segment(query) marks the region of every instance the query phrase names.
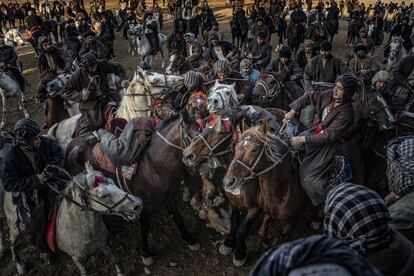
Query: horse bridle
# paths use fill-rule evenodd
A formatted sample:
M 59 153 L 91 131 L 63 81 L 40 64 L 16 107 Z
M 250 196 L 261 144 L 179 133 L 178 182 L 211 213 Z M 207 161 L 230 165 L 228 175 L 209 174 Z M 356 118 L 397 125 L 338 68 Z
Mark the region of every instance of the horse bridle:
M 231 142 L 229 145 L 225 150 L 217 152 L 214 151 L 226 141 L 233 136 L 235 129 L 233 129 L 229 134 L 222 138 L 219 142 L 212 146 L 205 138 L 202 134 L 203 133 L 198 134 L 193 140 L 193 142 L 199 139 L 203 142 L 204 145 L 208 148 L 209 152 L 207 156 L 203 156 L 203 157 L 199 159 L 205 159 L 216 158 L 220 156 L 224 155 L 233 151 L 233 145 Z M 197 155 L 195 155 L 195 159 L 197 160 Z
M 75 181 L 76 186 L 80 191 L 81 204 L 71 197 L 59 190 L 57 188 L 46 181 L 45 184 L 54 192 L 59 195 L 60 195 L 83 210 L 86 210 L 103 215 L 107 215 L 118 214 L 112 211 L 126 200 L 133 202 L 129 194 L 125 191 L 124 197 L 116 203 L 114 205 L 110 206 L 94 198 L 94 196 L 87 192 L 77 180 L 70 175 L 67 171 L 60 167 L 55 165 L 48 165 L 49 168 L 53 168 L 62 172 L 69 177 L 70 181 Z M 91 201 L 100 205 L 107 209 L 106 211 L 102 212 L 96 210 L 92 208 L 90 203 Z M 53 177 L 60 180 L 66 182 L 68 179 L 61 179 L 57 177 Z
M 254 163 L 250 166 L 244 162 L 238 159 L 233 159 L 231 163 L 230 162 L 230 166 L 234 164 L 234 163 L 239 164 L 249 171 L 251 173 L 246 177 L 238 178 L 244 181 L 253 179 L 258 176 L 265 174 L 281 163 L 285 158 L 285 157 L 291 153 L 290 148 L 290 146 L 277 135 L 274 137 L 276 138 L 283 144 L 287 147 L 287 149 L 283 155 L 279 157 L 275 156 L 270 157 L 268 153 L 266 153 L 266 142 L 263 142 L 263 145 L 257 159 L 256 159 Z M 258 172 L 255 172 L 255 169 L 259 163 L 263 156 L 264 155 L 266 155 L 267 159 L 272 162 L 271 165 L 264 169 Z M 282 132 L 286 125 L 284 123 L 284 125 L 279 132 L 279 134 Z
M 268 84 L 261 78 L 258 80 L 257 85 L 262 87 L 264 89 L 265 93 L 261 98 L 263 104 L 267 100 L 272 100 L 276 97 L 278 97 L 281 91 L 281 83 L 275 79 L 275 77 L 270 74 L 267 76 L 270 77 L 274 82 L 275 80 L 275 84 L 270 88 Z

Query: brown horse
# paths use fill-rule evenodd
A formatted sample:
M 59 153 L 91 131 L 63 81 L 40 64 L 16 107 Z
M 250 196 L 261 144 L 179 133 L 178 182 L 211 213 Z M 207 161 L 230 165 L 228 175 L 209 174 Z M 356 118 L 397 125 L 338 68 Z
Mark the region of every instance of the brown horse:
M 39 84 L 37 95 L 40 97 L 45 97 L 46 95 L 47 106 L 45 114 L 46 118 L 46 124 L 48 128 L 57 123 L 66 119 L 70 117 L 65 107 L 65 103 L 63 98 L 58 95 L 52 97 L 47 90 L 47 84 L 56 78 L 56 74 L 55 70 L 48 70 L 41 74 L 40 78 L 41 80 Z
M 183 147 L 188 143 L 190 138 L 196 134 L 198 126 L 184 116 L 180 115 L 164 120 L 156 127 L 156 131 L 153 135 L 149 144 L 141 155 L 138 168 L 136 173 L 133 177 L 128 186 L 132 194 L 140 196 L 144 203 L 144 208 L 140 216 L 140 220 L 142 259 L 145 265 L 149 265 L 154 262 L 154 258 L 148 247 L 148 236 L 153 213 L 161 207 L 165 206 L 179 229 L 181 236 L 191 250 L 199 250 L 199 245 L 193 237 L 189 234 L 176 206 L 175 197 L 180 187 L 180 183 L 185 167 L 181 161 Z M 93 165 L 93 158 L 91 153 L 93 146 L 86 142 L 87 138 L 90 134 L 85 134 L 77 137 L 68 145 L 65 156 L 65 166 L 73 174 L 83 170 L 83 165 L 88 159 Z

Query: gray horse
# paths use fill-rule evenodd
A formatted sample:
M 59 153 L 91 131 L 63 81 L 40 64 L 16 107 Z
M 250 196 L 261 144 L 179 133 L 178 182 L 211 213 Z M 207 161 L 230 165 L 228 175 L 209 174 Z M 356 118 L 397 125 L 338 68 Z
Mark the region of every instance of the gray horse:
M 60 204 L 57 216 L 56 229 L 56 242 L 57 248 L 71 256 L 75 264 L 80 271 L 82 276 L 87 275 L 83 260 L 89 255 L 96 252 L 103 252 L 114 263 L 116 270 L 118 276 L 123 275 L 118 259 L 112 254 L 107 244 L 108 232 L 101 215 L 114 215 L 121 216 L 128 221 L 135 220 L 143 208 L 142 201 L 138 198 L 123 191 L 116 186 L 113 180 L 105 177 L 101 172 L 93 170 L 89 164 L 86 164 L 86 172 L 78 175 L 73 178 L 63 192 L 64 197 Z M 12 194 L 4 191 L 4 212 L 10 232 L 10 246 L 12 254 L 12 258 L 20 275 L 25 274 L 25 264 L 20 260 L 15 247 L 15 243 L 18 237 L 18 230 L 16 226 L 17 216 L 15 207 L 12 202 Z M 6 251 L 0 226 L 0 255 Z M 2 191 L 2 185 L 0 185 L 0 198 Z

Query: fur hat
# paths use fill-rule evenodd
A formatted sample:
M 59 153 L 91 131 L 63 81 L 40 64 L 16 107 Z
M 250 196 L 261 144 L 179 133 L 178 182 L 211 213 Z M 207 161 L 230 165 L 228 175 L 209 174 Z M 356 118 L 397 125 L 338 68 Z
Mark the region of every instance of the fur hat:
M 357 79 L 355 75 L 351 73 L 347 73 L 340 75 L 337 79 L 337 81 L 341 83 L 343 85 L 344 89 L 344 97 L 343 95 L 344 102 L 351 102 L 354 94 L 357 90 L 359 85 Z
M 327 40 L 323 41 L 320 44 L 320 49 L 323 51 L 331 51 L 332 49 L 332 44 Z
M 290 58 L 291 56 L 291 52 L 289 48 L 290 47 L 284 46 L 282 46 L 279 51 L 279 58 Z

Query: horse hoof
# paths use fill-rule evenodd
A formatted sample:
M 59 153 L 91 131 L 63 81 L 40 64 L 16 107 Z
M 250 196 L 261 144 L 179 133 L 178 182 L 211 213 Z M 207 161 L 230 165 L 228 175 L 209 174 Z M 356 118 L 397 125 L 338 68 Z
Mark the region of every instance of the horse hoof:
M 149 266 L 153 264 L 155 261 L 154 257 L 150 256 L 152 257 L 142 257 L 142 261 L 145 266 Z
M 201 247 L 199 243 L 196 243 L 192 245 L 187 245 L 190 250 L 193 251 L 199 251 Z
M 16 268 L 19 275 L 24 275 L 26 272 L 26 268 L 25 264 L 21 263 L 16 263 Z
M 228 247 L 223 244 L 219 247 L 219 253 L 222 255 L 226 256 L 230 254 L 233 250 L 233 248 L 232 247 Z
M 234 255 L 233 258 L 233 263 L 236 267 L 240 267 L 244 265 L 246 263 L 247 257 L 245 257 L 245 258 L 241 260 L 237 260 Z

